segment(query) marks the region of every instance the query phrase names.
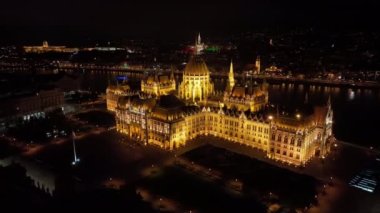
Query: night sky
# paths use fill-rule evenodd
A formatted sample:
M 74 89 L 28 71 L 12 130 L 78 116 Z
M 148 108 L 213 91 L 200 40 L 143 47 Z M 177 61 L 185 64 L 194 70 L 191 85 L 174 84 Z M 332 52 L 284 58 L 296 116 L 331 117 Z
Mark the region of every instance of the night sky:
M 188 33 L 193 37 L 194 32 L 202 32 L 218 34 L 273 28 L 312 27 L 321 27 L 331 29 L 344 28 L 363 28 L 373 30 L 378 30 L 380 17 L 379 13 L 380 3 L 376 0 L 345 1 L 341 0 L 262 0 L 206 1 L 195 0 L 177 1 L 160 1 L 98 0 L 3 0 L 0 4 L 0 26 L 3 32 L 1 36 L 5 40 L 9 39 L 28 40 L 39 39 L 44 36 L 51 39 L 62 38 L 63 34 L 68 39 L 77 36 L 157 36 L 174 38 Z

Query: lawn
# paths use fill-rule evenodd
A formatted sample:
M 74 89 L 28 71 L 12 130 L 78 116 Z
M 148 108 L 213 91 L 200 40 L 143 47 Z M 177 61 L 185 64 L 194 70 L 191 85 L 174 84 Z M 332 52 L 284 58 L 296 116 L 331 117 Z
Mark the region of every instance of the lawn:
M 207 168 L 211 168 L 222 172 L 224 179 L 233 179 L 237 178 L 243 182 L 243 190 L 246 195 L 253 195 L 263 200 L 271 193 L 272 197 L 276 197 L 279 203 L 290 208 L 302 208 L 308 205 L 314 200 L 314 196 L 317 194 L 317 190 L 321 183 L 312 177 L 292 172 L 286 169 L 277 167 L 261 161 L 231 152 L 221 148 L 214 147 L 210 145 L 204 146 L 184 154 L 182 157 L 201 165 Z

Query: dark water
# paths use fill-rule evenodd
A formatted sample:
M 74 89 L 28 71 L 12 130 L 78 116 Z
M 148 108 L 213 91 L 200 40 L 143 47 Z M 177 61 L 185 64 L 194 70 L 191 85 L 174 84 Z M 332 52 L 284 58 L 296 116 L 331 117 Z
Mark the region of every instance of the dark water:
M 298 84 L 283 84 L 269 85 L 269 100 L 271 104 L 294 106 L 299 106 L 303 104 L 307 93 L 309 103 L 317 105 L 325 104 L 329 96 L 331 96 L 333 111 L 334 109 L 334 133 L 337 138 L 345 141 L 367 146 L 380 146 L 380 141 L 377 133 L 380 132 L 380 94 L 379 90 L 361 89 L 351 89 L 343 87 L 313 86 Z M 97 73 L 95 74 L 86 74 L 83 79 L 82 85 L 83 89 L 89 89 L 104 93 L 108 83 L 108 79 L 115 79 L 115 74 L 105 74 Z M 214 79 L 215 88 L 224 88 L 225 80 L 221 79 Z M 139 87 L 139 81 L 131 79 L 131 83 L 133 87 Z
M 380 95 L 379 90 L 341 88 L 337 87 L 317 86 L 286 84 L 280 85 L 270 85 L 270 102 L 275 104 L 302 105 L 304 102 L 306 94 L 308 94 L 308 99 L 309 103 L 318 105 L 326 103 L 329 96 L 331 96 L 332 106 L 334 113 L 334 134 L 338 139 L 367 146 L 371 145 L 375 146 L 379 146 L 380 144 L 377 137 L 377 131 L 379 131 L 380 111 Z

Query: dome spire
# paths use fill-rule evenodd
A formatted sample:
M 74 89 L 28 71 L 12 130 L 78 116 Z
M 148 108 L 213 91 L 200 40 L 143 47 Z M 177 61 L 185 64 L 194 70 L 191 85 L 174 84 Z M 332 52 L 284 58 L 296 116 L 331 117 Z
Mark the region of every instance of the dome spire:
M 228 90 L 231 91 L 232 91 L 233 88 L 235 84 L 234 74 L 233 67 L 233 62 L 231 58 L 231 60 L 229 73 L 228 84 Z
M 201 54 L 201 52 L 204 48 L 203 44 L 201 42 L 201 37 L 199 32 L 197 38 L 196 36 L 195 45 L 195 54 L 197 55 Z

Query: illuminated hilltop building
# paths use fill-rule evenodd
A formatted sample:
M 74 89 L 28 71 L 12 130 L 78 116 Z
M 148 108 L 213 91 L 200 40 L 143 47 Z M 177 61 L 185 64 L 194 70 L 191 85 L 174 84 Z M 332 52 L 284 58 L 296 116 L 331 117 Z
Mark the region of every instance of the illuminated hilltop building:
M 52 52 L 56 52 L 71 53 L 79 51 L 79 49 L 77 48 L 71 48 L 64 46 L 49 46 L 48 42 L 44 40 L 42 46 L 23 46 L 24 51 L 27 53 L 41 53 Z
M 310 107 L 306 110 L 287 113 L 275 111 L 268 106 L 268 86 L 265 82 L 261 84 L 248 83 L 242 87 L 235 82 L 233 71 L 233 65 L 231 61 L 227 86 L 223 96 L 219 100 L 219 107 L 209 103 L 207 98 L 214 94 L 214 89 L 207 66 L 198 51 L 191 58 L 184 71 L 182 80 L 177 96 L 173 94 L 166 95 L 162 92 L 155 92 L 156 97 L 139 95 L 126 96 L 118 98 L 116 110 L 116 127 L 118 131 L 132 138 L 145 144 L 155 144 L 164 149 L 171 150 L 184 146 L 189 140 L 201 135 L 213 135 L 237 143 L 261 150 L 269 158 L 295 165 L 304 165 L 314 156 L 325 156 L 329 151 L 329 138 L 332 134 L 332 122 L 333 114 L 330 102 L 324 107 Z M 159 78 L 153 80 L 156 84 L 160 82 Z
M 195 42 L 195 54 L 199 55 L 205 48 L 205 47 L 204 43 L 201 42 L 201 38 L 200 33 L 199 33 L 197 38 Z

